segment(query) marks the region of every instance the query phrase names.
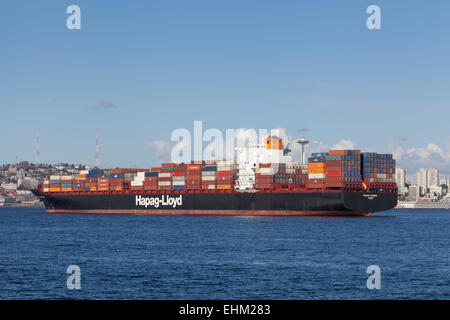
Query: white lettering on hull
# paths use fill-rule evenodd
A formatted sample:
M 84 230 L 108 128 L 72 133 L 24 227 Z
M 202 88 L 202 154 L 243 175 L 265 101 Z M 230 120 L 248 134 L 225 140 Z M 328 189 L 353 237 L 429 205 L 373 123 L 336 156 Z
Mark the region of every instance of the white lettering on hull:
M 156 208 L 159 208 L 160 206 L 165 207 L 170 206 L 174 208 L 178 206 L 182 206 L 182 195 L 177 196 L 163 195 L 162 195 L 158 197 L 144 197 L 140 195 L 136 195 L 135 200 L 135 205 L 138 206 L 142 206 L 146 208 L 149 206 Z

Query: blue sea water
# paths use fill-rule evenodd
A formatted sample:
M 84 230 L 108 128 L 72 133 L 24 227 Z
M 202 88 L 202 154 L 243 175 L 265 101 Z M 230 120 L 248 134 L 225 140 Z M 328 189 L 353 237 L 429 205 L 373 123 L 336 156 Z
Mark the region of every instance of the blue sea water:
M 364 218 L 262 217 L 184 216 L 97 215 L 47 214 L 41 209 L 14 209 L 2 208 L 0 214 L 0 299 L 261 299 L 450 299 L 450 212 L 443 210 L 392 210 Z M 66 269 L 70 265 L 78 265 L 81 271 L 81 290 L 69 290 L 66 285 L 67 277 Z M 381 290 L 369 290 L 365 283 L 369 276 L 366 272 L 368 265 L 378 265 L 381 270 Z

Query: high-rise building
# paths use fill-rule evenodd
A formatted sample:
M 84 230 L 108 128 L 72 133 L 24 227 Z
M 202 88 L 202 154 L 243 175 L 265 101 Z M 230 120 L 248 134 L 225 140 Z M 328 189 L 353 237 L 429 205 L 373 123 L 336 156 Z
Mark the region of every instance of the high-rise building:
M 405 170 L 401 168 L 396 168 L 395 171 L 395 177 L 398 189 L 399 194 L 405 194 L 407 190 L 406 191 L 405 178 Z
M 439 185 L 447 185 L 448 187 L 449 183 L 449 179 L 445 177 L 441 177 L 439 181 Z
M 419 189 L 419 193 L 422 195 L 426 193 L 428 188 L 427 169 L 423 168 L 421 168 L 417 173 L 417 186 Z
M 439 184 L 439 173 L 438 169 L 434 168 L 431 168 L 427 169 L 427 187 L 429 188 L 433 186 L 438 186 Z

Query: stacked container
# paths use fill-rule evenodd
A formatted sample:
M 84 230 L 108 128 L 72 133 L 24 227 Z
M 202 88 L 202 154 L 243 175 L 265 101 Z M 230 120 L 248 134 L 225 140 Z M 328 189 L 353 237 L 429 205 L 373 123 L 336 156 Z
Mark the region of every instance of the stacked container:
M 151 168 L 149 172 L 145 172 L 144 185 L 144 190 L 149 191 L 159 190 L 158 189 L 158 176 L 159 168 Z
M 97 191 L 97 179 L 95 178 L 90 178 L 86 177 L 85 182 L 85 187 L 86 191 L 90 192 L 95 191 Z
M 343 187 L 348 182 L 361 182 L 360 167 L 360 150 L 330 150 L 326 158 L 326 187 Z
M 217 189 L 220 190 L 231 190 L 234 185 L 234 181 L 235 175 L 236 165 L 234 161 L 219 161 L 217 164 Z
M 123 189 L 124 174 L 121 169 L 112 169 L 110 172 L 110 180 L 109 178 L 110 186 L 110 190 L 113 191 L 122 191 Z
M 277 164 L 267 163 L 260 163 L 256 169 L 255 170 L 255 189 L 259 190 L 270 189 L 272 188 L 274 180 L 274 176 L 277 170 L 278 165 Z
M 211 164 L 203 166 L 202 170 L 202 174 L 201 178 L 202 186 L 201 188 L 204 190 L 215 190 L 216 188 L 217 174 L 217 165 Z
M 170 167 L 165 164 L 166 166 L 163 166 L 158 173 L 158 189 L 161 190 L 171 190 L 172 188 L 172 173 L 174 169 L 174 166 Z
M 178 171 L 173 172 L 172 177 L 172 189 L 175 190 L 184 190 L 186 186 L 186 171 L 181 171 L 182 169 L 177 168 Z
M 193 163 L 186 165 L 186 189 L 189 190 L 197 190 L 201 189 L 201 182 L 202 164 L 198 164 Z
M 361 157 L 362 178 L 366 179 L 370 182 L 387 183 L 391 183 L 395 182 L 395 161 L 392 157 L 392 154 L 363 153 L 362 152 Z
M 43 191 L 46 192 L 50 192 L 50 180 L 46 179 L 48 180 L 44 180 L 43 183 Z
M 110 189 L 109 179 L 107 178 L 100 178 L 98 179 L 97 180 L 97 191 L 103 191 L 101 192 L 109 191 Z
M 307 188 L 314 189 L 320 188 L 324 188 L 325 184 L 325 169 L 326 157 L 327 153 L 312 153 L 312 156 L 308 160 L 308 179 Z
M 61 192 L 61 176 L 57 175 L 51 175 L 49 181 L 49 191 L 52 192 Z
M 71 192 L 73 191 L 72 186 L 72 176 L 70 175 L 64 175 L 62 176 L 61 177 L 61 191 L 64 192 Z
M 130 187 L 132 191 L 140 191 L 144 190 L 145 171 L 140 171 L 135 173 L 133 180 L 130 183 Z

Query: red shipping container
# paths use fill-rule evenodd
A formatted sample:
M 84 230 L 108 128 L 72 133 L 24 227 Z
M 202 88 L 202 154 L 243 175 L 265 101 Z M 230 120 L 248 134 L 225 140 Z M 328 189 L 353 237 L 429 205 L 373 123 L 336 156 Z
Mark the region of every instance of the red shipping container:
M 259 168 L 271 168 L 272 166 L 272 164 L 270 163 L 260 163 L 259 166 Z
M 163 168 L 171 167 L 175 167 L 177 165 L 174 163 L 162 163 L 161 166 Z
M 186 176 L 186 172 L 184 171 L 176 171 L 175 173 L 174 171 L 172 175 L 173 177 L 178 176 Z
M 327 171 L 326 173 L 326 177 L 341 177 L 343 174 L 343 172 L 339 171 Z
M 202 165 L 200 164 L 188 164 L 186 167 L 188 171 L 200 171 L 202 169 Z
M 232 175 L 231 176 L 233 175 L 233 171 L 217 171 L 217 175 L 220 176 Z
M 255 184 L 255 188 L 258 189 L 270 189 L 272 188 L 272 184 Z

